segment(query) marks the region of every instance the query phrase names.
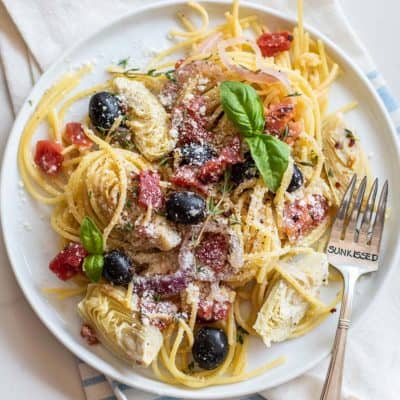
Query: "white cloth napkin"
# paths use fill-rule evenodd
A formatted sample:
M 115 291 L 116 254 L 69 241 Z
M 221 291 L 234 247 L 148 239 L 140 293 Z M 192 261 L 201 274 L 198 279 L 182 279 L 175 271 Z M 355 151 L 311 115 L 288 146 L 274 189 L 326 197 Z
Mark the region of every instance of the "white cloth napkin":
M 1 0 L 5 8 L 0 5 L 0 49 L 10 97 L 15 111 L 19 108 L 36 78 L 61 52 L 81 38 L 123 14 L 132 10 L 134 5 L 144 5 L 141 0 L 99 0 L 95 2 L 91 0 L 70 1 L 66 0 Z M 345 381 L 345 400 L 397 400 L 400 392 L 400 380 L 398 376 L 400 369 L 400 346 L 396 346 L 400 327 L 400 274 L 395 274 L 366 316 L 355 329 L 351 330 L 347 354 Z M 400 131 L 400 109 L 375 67 L 367 52 L 348 23 L 337 0 L 305 0 L 305 20 L 329 37 L 347 53 L 357 63 L 372 82 L 392 116 L 399 133 Z M 107 378 L 83 363 L 79 363 L 79 367 L 88 400 L 112 399 L 125 400 L 172 400 L 166 397 L 160 397 L 131 388 L 117 382 L 107 382 Z M 252 400 L 267 398 L 269 400 L 318 400 L 327 366 L 326 360 L 304 375 L 284 385 L 257 395 L 247 396 L 241 399 Z M 260 3 L 294 15 L 296 11 L 296 0 L 251 0 L 255 3 Z M 7 11 L 13 23 L 9 22 Z M 147 0 L 147 4 L 156 0 Z

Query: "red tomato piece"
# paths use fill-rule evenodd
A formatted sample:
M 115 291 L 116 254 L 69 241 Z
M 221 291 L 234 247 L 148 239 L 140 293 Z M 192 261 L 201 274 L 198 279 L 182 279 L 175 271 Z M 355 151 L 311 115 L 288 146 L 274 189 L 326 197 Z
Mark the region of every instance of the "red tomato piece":
M 194 96 L 193 98 L 184 100 L 181 104 L 172 110 L 172 119 L 171 117 L 172 130 L 175 130 L 178 137 L 180 145 L 194 143 L 208 142 L 213 137 L 212 133 L 206 129 L 207 122 L 206 113 L 206 105 L 204 99 L 199 96 Z
M 59 144 L 55 142 L 48 140 L 39 140 L 36 145 L 34 160 L 37 166 L 45 173 L 52 176 L 56 175 L 61 169 L 64 158 L 62 154 L 63 147 Z
M 85 339 L 89 345 L 95 345 L 99 343 L 99 342 L 94 331 L 89 325 L 85 324 L 83 324 L 80 331 L 81 337 Z
M 89 147 L 93 144 L 91 140 L 85 134 L 81 124 L 76 122 L 71 122 L 66 124 L 65 137 L 66 135 L 67 140 L 73 144 L 84 147 Z
M 62 280 L 67 280 L 77 274 L 82 272 L 82 264 L 84 259 L 88 254 L 87 252 L 81 244 L 71 242 L 67 247 L 58 254 L 55 257 L 49 264 L 49 269 L 53 272 Z
M 284 51 L 290 50 L 291 44 L 292 40 L 293 42 L 293 37 L 291 33 L 285 31 L 285 32 L 264 33 L 257 39 L 257 43 L 260 49 L 263 56 L 266 57 L 270 57 L 275 56 Z
M 266 121 L 266 130 L 273 134 L 281 134 L 285 129 L 290 121 L 294 118 L 295 114 L 295 107 L 291 99 L 287 99 L 282 102 L 277 104 L 271 104 L 267 110 Z
M 286 203 L 284 208 L 283 217 L 283 230 L 291 242 L 295 241 L 305 234 L 309 233 L 314 228 L 318 226 L 325 218 L 328 212 L 328 204 L 326 199 L 321 195 L 313 195 L 307 199 L 297 200 L 291 203 Z
M 228 243 L 227 238 L 223 235 L 219 233 L 205 233 L 200 243 L 196 248 L 195 254 L 197 259 L 201 264 L 209 267 L 218 273 L 222 272 L 226 266 L 228 251 Z
M 138 203 L 141 207 L 146 208 L 150 206 L 154 209 L 158 209 L 162 207 L 163 203 L 163 195 L 161 191 L 160 184 L 160 177 L 157 172 L 149 170 L 141 171 L 139 177 L 139 182 Z
M 177 168 L 174 174 L 171 178 L 170 181 L 176 185 L 182 187 L 189 189 L 194 189 L 206 195 L 208 191 L 206 186 L 201 182 L 198 177 L 199 172 L 198 168 L 190 166 L 182 166 Z
M 198 320 L 202 321 L 213 322 L 226 319 L 230 308 L 234 299 L 234 292 L 224 285 L 212 284 L 201 282 L 203 283 L 198 282 L 197 285 L 199 288 L 199 299 L 197 315 Z
M 235 136 L 232 140 L 227 146 L 223 148 L 220 154 L 217 158 L 208 161 L 201 167 L 199 177 L 201 181 L 205 183 L 218 182 L 225 170 L 228 166 L 236 164 L 242 161 L 240 153 L 241 142 L 239 137 Z
M 197 314 L 197 318 L 202 321 L 213 322 L 222 320 L 226 320 L 229 310 L 230 306 L 230 302 L 225 302 L 204 300 L 200 300 L 198 306 Z

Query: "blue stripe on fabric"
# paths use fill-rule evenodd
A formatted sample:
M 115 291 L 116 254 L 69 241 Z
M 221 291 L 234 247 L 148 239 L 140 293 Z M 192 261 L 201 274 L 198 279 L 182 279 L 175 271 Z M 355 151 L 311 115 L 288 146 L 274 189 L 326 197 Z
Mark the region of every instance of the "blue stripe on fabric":
M 106 381 L 106 379 L 104 375 L 99 375 L 89 378 L 86 379 L 82 381 L 83 386 L 85 387 L 93 385 Z
M 167 396 L 160 396 L 162 397 L 158 397 L 153 400 L 177 400 L 179 399 Z
M 378 87 L 377 91 L 379 95 L 380 96 L 389 112 L 393 112 L 399 108 L 399 106 L 397 102 L 393 96 L 391 94 L 386 86 L 383 86 L 379 88 Z
M 127 384 L 119 383 L 117 384 L 118 388 L 122 391 L 125 391 L 131 389 L 131 386 L 125 385 Z
M 118 400 L 116 396 L 112 395 L 107 397 L 106 397 L 100 400 Z
M 367 77 L 371 80 L 373 80 L 377 78 L 379 74 L 377 70 L 374 70 L 372 71 L 368 73 L 367 72 Z

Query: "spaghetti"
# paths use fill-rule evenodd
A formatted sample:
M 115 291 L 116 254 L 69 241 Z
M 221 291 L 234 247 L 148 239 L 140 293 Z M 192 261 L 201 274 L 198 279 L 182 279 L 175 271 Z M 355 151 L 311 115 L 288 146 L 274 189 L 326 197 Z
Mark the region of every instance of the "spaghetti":
M 353 103 L 332 114 L 328 114 L 329 90 L 341 69 L 327 54 L 323 42 L 314 39 L 304 30 L 302 1 L 298 0 L 298 25 L 290 32 L 271 32 L 256 15 L 240 17 L 239 2 L 235 0 L 224 24 L 210 29 L 208 12 L 200 3 L 187 3 L 202 19 L 199 27 L 184 13 L 177 14 L 184 29 L 169 32 L 175 45 L 153 58 L 146 73 L 120 65 L 108 68 L 112 76 L 109 81 L 70 95 L 90 68 L 86 67 L 66 75 L 46 92 L 23 131 L 18 154 L 19 169 L 27 190 L 36 199 L 53 207 L 51 225 L 63 240 L 64 248 L 50 264 L 50 269 L 63 279 L 74 277 L 77 286 L 69 289 L 48 289 L 62 299 L 87 292 L 79 307 L 79 312 L 85 322 L 111 351 L 128 361 L 151 367 L 159 380 L 194 388 L 243 381 L 284 363 L 283 357 L 246 373 L 249 335 L 262 338 L 266 345 L 306 334 L 329 316 L 341 295 L 326 306 L 319 298 L 320 288 L 328 283 L 328 266 L 323 251 L 334 211 L 351 176 L 367 174 L 367 164 L 358 139 L 344 122 L 343 113 L 355 108 Z M 222 99 L 221 88 L 228 81 L 257 100 L 262 108 L 262 131 L 243 133 L 243 125 L 232 119 Z M 226 339 L 227 349 L 220 361 L 208 369 L 194 349 L 205 324 Z M 74 103 L 91 96 L 89 115 L 82 123 L 64 123 L 69 109 Z M 288 156 L 281 164 L 264 165 L 268 152 L 259 156 L 265 137 Z M 39 141 L 33 158 L 31 142 L 40 124 L 48 120 L 50 141 Z M 265 171 L 266 167 L 280 183 L 273 189 Z M 116 264 L 125 270 L 115 276 Z

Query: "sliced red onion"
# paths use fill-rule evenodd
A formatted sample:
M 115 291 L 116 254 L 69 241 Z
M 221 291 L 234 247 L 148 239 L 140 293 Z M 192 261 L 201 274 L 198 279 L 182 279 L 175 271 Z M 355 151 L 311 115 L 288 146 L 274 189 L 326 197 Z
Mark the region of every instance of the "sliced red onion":
M 271 67 L 265 66 L 262 61 L 262 55 L 260 50 L 256 43 L 248 39 L 242 38 L 232 38 L 218 43 L 218 51 L 222 62 L 228 70 L 230 70 L 236 73 L 247 81 L 261 83 L 273 83 L 279 80 L 290 92 L 291 86 L 286 73 L 277 70 Z M 245 44 L 251 47 L 255 54 L 256 58 L 256 66 L 259 71 L 255 72 L 249 70 L 242 66 L 232 62 L 226 51 L 227 47 L 232 47 L 239 44 Z
M 146 290 L 149 290 L 164 296 L 172 296 L 178 294 L 187 287 L 188 284 L 192 281 L 195 269 L 195 258 L 193 253 L 190 248 L 191 237 L 188 235 L 182 243 L 178 257 L 178 262 L 179 266 L 178 270 L 173 273 L 166 275 L 159 274 L 146 277 L 137 275 L 133 277 L 134 291 L 141 293 Z
M 215 32 L 199 44 L 198 48 L 194 51 L 193 55 L 204 55 L 209 53 L 213 51 L 215 48 L 217 44 L 222 37 L 223 36 L 221 32 Z

